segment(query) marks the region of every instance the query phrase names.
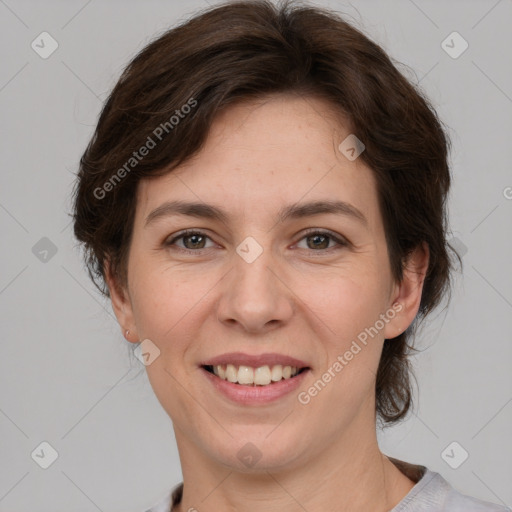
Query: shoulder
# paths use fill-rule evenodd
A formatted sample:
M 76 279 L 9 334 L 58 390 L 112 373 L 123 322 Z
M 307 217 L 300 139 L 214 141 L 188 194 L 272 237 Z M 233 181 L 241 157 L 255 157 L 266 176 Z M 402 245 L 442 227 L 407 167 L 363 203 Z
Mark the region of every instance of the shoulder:
M 478 499 L 461 493 L 452 487 L 446 494 L 443 511 L 452 512 L 511 512 L 511 508 Z
M 407 495 L 389 512 L 512 512 L 510 508 L 473 497 L 462 493 L 456 489 L 438 473 L 430 470 L 424 466 L 412 464 L 394 459 L 390 459 L 399 469 L 416 483 Z
M 420 488 L 410 503 L 411 507 L 410 511 L 441 512 L 512 512 L 511 508 L 482 500 L 462 493 L 450 485 L 440 474 L 427 469 L 423 477 L 417 485 L 424 481 L 425 485 Z M 409 512 L 409 508 L 404 508 L 403 512 Z

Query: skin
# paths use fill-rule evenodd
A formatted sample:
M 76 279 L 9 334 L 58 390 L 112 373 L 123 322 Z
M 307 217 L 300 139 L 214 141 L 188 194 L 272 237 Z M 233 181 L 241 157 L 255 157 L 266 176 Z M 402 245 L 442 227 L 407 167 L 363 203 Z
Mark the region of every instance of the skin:
M 336 149 L 350 132 L 348 125 L 332 115 L 333 108 L 323 100 L 275 94 L 259 101 L 243 102 L 218 113 L 206 144 L 195 157 L 166 175 L 139 183 L 126 288 L 107 275 L 113 307 L 123 332 L 129 330 L 128 340 L 135 343 L 149 338 L 161 353 L 146 369 L 155 394 L 173 422 L 184 479 L 184 498 L 177 510 L 241 511 L 390 511 L 415 485 L 381 453 L 376 439 L 375 378 L 384 339 L 395 337 L 409 326 L 418 310 L 428 259 L 428 246 L 418 247 L 407 262 L 401 284 L 392 278 L 374 176 L 360 158 L 350 161 Z M 215 390 L 197 366 L 206 359 L 234 350 L 254 354 L 274 352 L 306 360 L 312 369 L 299 391 L 307 390 L 350 347 L 352 340 L 398 302 L 403 308 L 306 406 L 299 402 L 295 391 L 275 403 L 257 406 L 233 404 Z M 282 206 L 313 200 L 344 200 L 359 209 L 367 219 L 367 225 L 347 216 L 327 213 L 278 223 L 275 215 Z M 161 218 L 145 226 L 145 217 L 162 203 L 175 199 L 203 202 L 225 208 L 229 222 L 175 215 Z M 264 250 L 250 265 L 237 254 L 236 247 L 250 235 Z M 262 457 L 253 467 L 246 467 L 236 455 L 247 442 L 254 443 Z M 307 228 L 328 230 L 349 243 L 345 246 L 304 233 Z M 182 229 L 201 229 L 208 239 L 182 239 L 165 246 Z M 196 253 L 188 254 L 179 251 L 187 247 Z

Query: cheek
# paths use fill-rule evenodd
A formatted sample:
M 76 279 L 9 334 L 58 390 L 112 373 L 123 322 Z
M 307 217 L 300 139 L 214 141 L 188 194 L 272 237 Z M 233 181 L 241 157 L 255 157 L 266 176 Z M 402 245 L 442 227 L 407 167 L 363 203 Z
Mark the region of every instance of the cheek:
M 175 332 L 183 332 L 184 319 L 193 312 L 201 298 L 205 296 L 211 287 L 210 279 L 202 273 L 201 278 L 188 272 L 184 273 L 177 268 L 170 268 L 164 265 L 157 265 L 141 259 L 138 261 L 134 260 L 131 277 L 131 292 L 134 315 L 139 335 L 153 340 L 158 344 L 163 344 L 170 338 L 176 337 Z
M 300 298 L 323 322 L 326 327 L 326 332 L 334 340 L 334 344 L 343 347 L 346 342 L 355 337 L 364 329 L 373 325 L 387 306 L 386 300 L 388 285 L 384 275 L 368 266 L 358 272 L 355 266 L 348 269 L 338 269 L 318 279 L 305 280 L 304 284 L 300 286 Z
M 140 339 L 150 339 L 160 351 L 159 355 L 146 369 L 149 381 L 157 398 L 163 407 L 178 423 L 192 421 L 197 415 L 197 405 L 185 390 L 190 377 L 189 373 L 198 370 L 191 364 L 192 351 L 201 323 L 197 321 L 197 315 L 205 308 L 202 300 L 213 285 L 198 277 L 184 276 L 179 270 L 134 263 L 134 269 L 132 275 L 132 302 L 135 320 Z
M 309 293 L 308 305 L 321 320 L 323 335 L 317 332 L 319 345 L 324 351 L 321 367 L 315 377 L 327 385 L 322 396 L 311 409 L 318 407 L 318 414 L 322 414 L 323 409 L 333 403 L 339 404 L 340 408 L 334 415 L 338 421 L 342 421 L 349 410 L 351 415 L 361 404 L 373 394 L 375 378 L 381 354 L 383 341 L 383 330 L 374 328 L 380 316 L 386 309 L 386 283 L 383 279 L 383 275 L 377 271 L 370 271 L 367 265 L 363 271 L 356 273 L 353 267 L 351 272 L 335 272 L 330 279 L 324 280 L 324 286 Z
M 333 434 L 343 425 L 347 425 L 361 408 L 372 407 L 371 401 L 374 394 L 375 380 L 383 344 L 383 330 L 373 330 L 376 323 L 386 307 L 385 283 L 381 283 L 378 272 L 371 274 L 367 272 L 358 275 L 354 273 L 340 276 L 330 279 L 323 292 L 310 295 L 309 304 L 327 328 L 318 337 L 317 342 L 325 352 L 325 357 L 308 387 L 301 389 L 304 402 L 309 401 L 304 407 L 304 412 L 313 423 L 318 423 L 318 427 Z
M 187 430 L 189 435 L 193 435 L 197 437 L 197 431 L 202 429 L 199 427 L 189 428 L 197 422 L 197 418 L 202 414 L 201 401 L 196 399 L 196 394 L 187 391 L 188 385 L 185 377 L 179 372 L 180 364 L 173 364 L 171 360 L 172 356 L 166 356 L 164 351 L 152 364 L 146 367 L 148 379 L 156 397 L 163 408 L 171 418 L 175 426 Z

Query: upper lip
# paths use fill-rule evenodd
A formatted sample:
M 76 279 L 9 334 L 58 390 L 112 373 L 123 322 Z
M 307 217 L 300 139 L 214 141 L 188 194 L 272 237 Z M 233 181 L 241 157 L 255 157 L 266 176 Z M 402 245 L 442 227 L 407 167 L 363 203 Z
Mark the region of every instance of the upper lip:
M 280 365 L 287 366 L 292 366 L 300 368 L 310 367 L 307 363 L 294 357 L 276 353 L 267 353 L 255 355 L 252 355 L 240 352 L 229 352 L 209 359 L 199 364 L 202 366 L 211 366 L 233 364 L 231 365 L 238 366 L 242 365 L 256 368 L 267 365 L 270 366 Z

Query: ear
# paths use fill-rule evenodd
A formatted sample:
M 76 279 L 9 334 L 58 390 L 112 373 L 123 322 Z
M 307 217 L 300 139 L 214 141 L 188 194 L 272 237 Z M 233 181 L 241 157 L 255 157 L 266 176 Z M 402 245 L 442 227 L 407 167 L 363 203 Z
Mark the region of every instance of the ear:
M 112 307 L 122 331 L 122 333 L 126 340 L 133 343 L 139 343 L 139 338 L 137 332 L 130 298 L 127 287 L 123 286 L 112 272 L 112 268 L 109 260 L 105 260 L 104 268 L 105 270 L 105 279 L 109 290 Z
M 429 248 L 427 242 L 423 242 L 409 254 L 403 268 L 403 278 L 401 282 L 394 285 L 392 297 L 393 310 L 397 313 L 386 325 L 384 336 L 388 340 L 396 337 L 405 331 L 413 321 L 417 314 L 420 305 L 424 281 L 426 276 L 429 264 Z

